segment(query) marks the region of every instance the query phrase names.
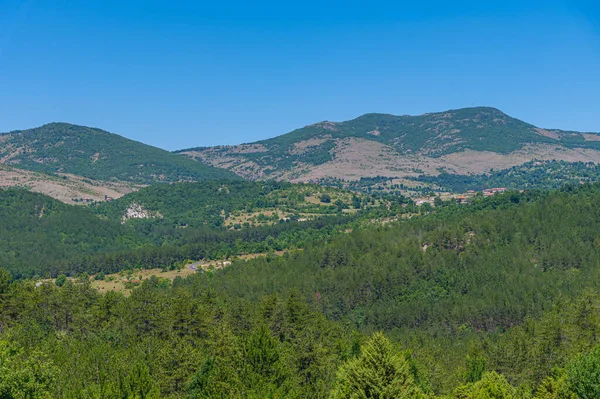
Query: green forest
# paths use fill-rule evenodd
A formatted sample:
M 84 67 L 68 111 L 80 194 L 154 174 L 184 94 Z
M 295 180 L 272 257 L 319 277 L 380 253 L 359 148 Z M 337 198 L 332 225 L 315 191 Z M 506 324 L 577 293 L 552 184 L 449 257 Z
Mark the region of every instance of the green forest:
M 237 179 L 236 175 L 231 172 L 205 165 L 152 146 L 131 140 L 99 129 L 63 123 L 50 123 L 37 128 L 10 132 L 1 135 L 0 157 L 7 159 L 7 164 L 23 169 L 49 173 L 70 173 L 97 180 L 114 180 L 129 182 L 150 184 L 160 182 L 195 181 L 217 179 Z
M 600 396 L 600 268 L 600 185 L 577 184 L 550 191 L 511 191 L 488 198 L 476 197 L 470 205 L 438 202 L 435 207 L 416 207 L 404 198 L 368 208 L 369 198 L 359 199 L 357 213 L 338 212 L 301 223 L 291 221 L 237 229 L 214 226 L 177 228 L 184 206 L 157 223 L 122 223 L 103 206 L 98 209 L 68 206 L 41 195 L 19 190 L 1 190 L 2 225 L 0 287 L 0 398 L 552 398 L 596 398 Z M 138 266 L 147 261 L 153 268 L 190 256 L 205 256 L 209 252 L 254 245 L 268 251 L 276 245 L 299 246 L 304 250 L 245 261 L 239 260 L 224 269 L 199 273 L 171 281 L 152 277 L 127 295 L 114 292 L 100 293 L 91 286 L 91 274 Z M 254 204 L 282 187 L 268 188 L 240 189 L 247 197 L 238 203 Z M 34 277 L 62 272 L 74 277 L 59 284 Z M 375 221 L 395 217 L 399 221 L 386 223 Z M 183 197 L 186 204 L 195 196 Z M 204 207 L 211 201 L 199 199 Z
M 156 184 L 127 195 L 114 201 L 97 204 L 93 209 L 95 213 L 111 220 L 120 221 L 127 208 L 134 204 L 140 205 L 152 215 L 146 222 L 168 226 L 204 227 L 223 227 L 231 216 L 258 215 L 267 211 L 276 211 L 282 216 L 269 221 L 276 223 L 285 216 L 297 219 L 301 216 L 308 218 L 314 216 L 335 215 L 346 209 L 355 208 L 353 200 L 357 195 L 345 190 L 323 187 L 312 184 L 294 184 L 274 181 L 258 182 L 216 180 L 197 183 Z M 268 221 L 263 216 L 253 224 L 264 224 Z M 131 218 L 130 223 L 140 223 L 145 221 Z M 358 209 L 367 204 L 364 196 Z M 320 198 L 330 198 L 324 202 Z
M 141 268 L 171 268 L 189 260 L 220 259 L 247 254 L 302 249 L 313 244 L 326 242 L 334 236 L 378 218 L 420 211 L 413 203 L 404 209 L 401 204 L 409 200 L 400 196 L 384 203 L 367 196 L 359 196 L 348 191 L 311 185 L 294 185 L 287 183 L 220 180 L 194 183 L 159 184 L 151 186 L 113 201 L 94 204 L 87 207 L 68 205 L 44 195 L 20 189 L 0 190 L 0 216 L 3 222 L 0 228 L 0 265 L 8 270 L 17 278 L 34 278 L 55 277 L 61 274 L 72 276 L 82 273 L 114 273 L 124 269 Z M 125 212 L 133 203 L 148 210 L 150 218 L 123 220 Z M 241 217 L 246 217 L 248 222 L 241 222 Z
M 103 205 L 96 208 L 67 205 L 44 195 L 18 189 L 0 190 L 0 216 L 3 222 L 0 228 L 0 264 L 18 278 L 33 277 L 55 277 L 60 274 L 74 275 L 85 272 L 90 274 L 99 272 L 112 273 L 131 268 L 168 268 L 185 260 L 218 259 L 235 255 L 303 248 L 311 243 L 325 241 L 366 217 L 362 213 L 348 214 L 340 212 L 325 213 L 301 222 L 293 219 L 273 221 L 262 225 L 227 228 L 214 216 L 221 213 L 223 207 L 234 206 L 237 200 L 221 204 L 213 211 L 207 212 L 207 198 L 195 197 L 196 212 L 190 212 L 190 195 L 186 196 L 184 192 L 198 193 L 197 187 L 202 183 L 181 184 L 174 186 L 165 186 L 158 189 L 172 188 L 180 198 L 171 195 L 170 212 L 164 212 L 167 217 L 122 223 L 119 211 L 123 206 L 118 202 Z M 250 205 L 264 196 L 245 193 Z M 379 209 L 371 209 L 368 214 L 376 214 Z M 262 185 L 256 182 L 257 194 Z M 149 205 L 155 197 L 148 195 Z M 123 204 L 131 199 L 125 198 Z
M 523 164 L 506 169 L 479 175 L 462 175 L 443 173 L 437 176 L 420 176 L 414 180 L 425 183 L 433 184 L 439 187 L 441 191 L 448 191 L 460 193 L 470 190 L 480 191 L 491 187 L 503 187 L 511 189 L 529 189 L 534 188 L 546 190 L 557 189 L 567 184 L 593 183 L 600 180 L 600 166 L 591 162 L 570 162 L 553 160 L 543 161 L 534 160 Z M 424 187 L 423 190 L 431 191 L 430 187 Z

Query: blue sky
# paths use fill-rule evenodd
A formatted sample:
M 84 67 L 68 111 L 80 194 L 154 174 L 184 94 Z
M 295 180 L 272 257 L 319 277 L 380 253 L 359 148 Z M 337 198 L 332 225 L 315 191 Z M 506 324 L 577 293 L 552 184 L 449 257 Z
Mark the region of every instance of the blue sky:
M 597 1 L 392 1 L 307 1 L 296 2 L 105 0 L 0 0 L 0 131 L 29 128 L 55 120 L 97 127 L 170 150 L 203 145 L 234 144 L 272 137 L 320 120 L 347 120 L 368 112 L 415 114 L 479 105 L 491 105 L 537 126 L 600 132 L 600 8 Z

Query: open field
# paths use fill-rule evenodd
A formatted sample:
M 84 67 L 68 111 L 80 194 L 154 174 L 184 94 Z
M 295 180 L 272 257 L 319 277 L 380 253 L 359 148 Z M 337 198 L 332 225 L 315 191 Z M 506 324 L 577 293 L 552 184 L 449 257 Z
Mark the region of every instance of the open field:
M 188 267 L 185 267 L 180 270 L 174 270 L 164 271 L 161 269 L 143 269 L 127 270 L 114 274 L 106 275 L 104 280 L 94 280 L 92 277 L 92 286 L 102 293 L 110 291 L 122 292 L 126 295 L 128 295 L 134 287 L 153 276 L 163 279 L 167 279 L 173 281 L 176 277 L 180 277 L 184 278 L 197 272 Z
M 24 170 L 4 165 L 0 165 L 0 188 L 9 187 L 16 187 L 23 188 L 50 196 L 62 202 L 70 204 L 85 204 L 94 201 L 104 201 L 106 196 L 113 198 L 118 198 L 126 194 L 139 189 L 143 185 L 137 185 L 128 183 L 103 181 L 88 179 L 76 175 L 68 174 L 61 174 L 51 175 L 43 173 Z
M 144 281 L 154 276 L 160 279 L 173 281 L 177 277 L 184 278 L 197 273 L 199 271 L 206 271 L 222 269 L 230 265 L 237 260 L 245 261 L 262 257 L 267 256 L 267 253 L 256 253 L 242 255 L 222 260 L 205 260 L 193 262 L 189 261 L 185 266 L 179 269 L 165 271 L 159 268 L 151 269 L 144 269 L 124 270 L 118 273 L 105 275 L 104 279 L 96 280 L 94 275 L 90 277 L 91 286 L 96 289 L 101 293 L 105 293 L 111 291 L 120 292 L 127 296 L 138 286 Z M 283 256 L 288 250 L 274 251 L 270 255 Z M 42 279 L 39 283 L 55 283 L 56 279 Z M 73 282 L 76 278 L 68 278 Z

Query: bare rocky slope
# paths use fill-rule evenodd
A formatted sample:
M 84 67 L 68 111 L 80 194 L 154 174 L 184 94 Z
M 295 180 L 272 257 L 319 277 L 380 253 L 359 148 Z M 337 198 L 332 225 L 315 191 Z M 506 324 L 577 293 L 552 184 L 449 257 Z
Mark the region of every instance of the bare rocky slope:
M 138 184 L 122 182 L 93 180 L 71 174 L 48 174 L 20 169 L 4 165 L 0 165 L 0 188 L 20 188 L 47 195 L 62 202 L 70 204 L 84 205 L 96 201 L 103 201 L 108 198 L 115 199 L 120 197 L 126 194 L 137 190 L 143 186 Z
M 348 180 L 357 180 L 363 177 L 385 176 L 402 178 L 423 175 L 437 175 L 442 172 L 458 174 L 477 174 L 487 172 L 491 169 L 502 169 L 525 163 L 534 159 L 596 162 L 600 162 L 600 134 L 540 128 L 511 117 L 494 108 L 477 107 L 413 116 L 398 116 L 383 114 L 367 114 L 346 122 L 320 122 L 271 139 L 233 146 L 201 147 L 182 150 L 177 152 L 207 165 L 228 170 L 249 180 L 270 179 L 304 182 L 330 177 Z

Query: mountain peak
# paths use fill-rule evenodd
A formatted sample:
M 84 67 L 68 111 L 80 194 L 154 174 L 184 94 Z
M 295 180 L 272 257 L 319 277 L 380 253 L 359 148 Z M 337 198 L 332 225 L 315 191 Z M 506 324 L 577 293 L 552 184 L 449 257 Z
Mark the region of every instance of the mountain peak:
M 61 122 L 52 122 L 36 128 L 11 132 L 3 135 L 0 147 L 0 164 L 6 164 L 22 169 L 41 172 L 62 173 L 69 173 L 99 180 L 115 180 L 146 184 L 156 182 L 190 181 L 225 178 L 238 178 L 230 172 L 200 164 L 164 150 L 131 140 L 103 130 Z
M 218 149 L 193 149 L 179 152 L 211 165 L 224 167 L 248 178 L 255 179 L 287 179 L 295 181 L 305 181 L 331 176 L 347 179 L 380 176 L 407 176 L 420 173 L 438 174 L 440 169 L 446 170 L 454 159 L 462 158 L 459 165 L 453 169 L 466 173 L 482 173 L 492 168 L 513 166 L 516 160 L 529 161 L 538 155 L 547 158 L 587 160 L 573 148 L 583 148 L 600 151 L 600 141 L 595 137 L 575 132 L 547 131 L 512 117 L 496 108 L 488 106 L 478 106 L 412 116 L 406 115 L 400 116 L 382 113 L 367 113 L 351 120 L 340 122 L 323 121 L 274 138 L 244 145 Z M 470 156 L 478 159 L 467 160 Z M 497 163 L 492 165 L 491 159 Z

